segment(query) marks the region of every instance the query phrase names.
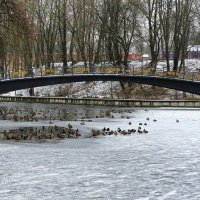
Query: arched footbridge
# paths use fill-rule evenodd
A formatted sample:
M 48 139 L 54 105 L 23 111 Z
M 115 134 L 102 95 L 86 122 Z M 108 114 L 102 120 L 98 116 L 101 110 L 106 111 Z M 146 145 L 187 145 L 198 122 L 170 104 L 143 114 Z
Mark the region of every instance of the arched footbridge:
M 138 74 L 119 74 L 121 73 L 113 74 L 104 74 L 96 73 L 80 74 L 76 74 L 72 74 L 48 75 L 26 77 L 3 79 L 1 79 L 0 84 L 0 94 L 6 93 L 12 91 L 43 86 L 53 85 L 60 84 L 77 82 L 88 81 L 111 81 L 130 82 L 155 86 L 163 87 L 191 93 L 195 94 L 200 95 L 200 79 L 186 79 L 177 77 L 161 76 L 156 75 Z

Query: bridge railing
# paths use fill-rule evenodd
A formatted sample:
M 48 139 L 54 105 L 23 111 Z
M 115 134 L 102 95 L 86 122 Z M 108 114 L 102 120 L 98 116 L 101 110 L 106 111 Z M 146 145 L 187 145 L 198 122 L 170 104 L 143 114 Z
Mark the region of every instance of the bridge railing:
M 158 71 L 154 72 L 149 68 L 143 68 L 145 67 L 137 68 L 124 68 L 117 66 L 108 67 L 104 66 L 99 67 L 95 67 L 89 68 L 91 67 L 79 66 L 81 67 L 77 67 L 63 68 L 64 67 L 57 68 L 41 68 L 25 70 L 14 70 L 1 71 L 0 74 L 0 78 L 1 80 L 21 78 L 30 78 L 37 77 L 50 76 L 54 76 L 70 74 L 74 75 L 77 74 L 114 74 L 132 76 L 142 75 L 143 76 L 153 76 L 166 78 L 181 79 L 195 81 L 200 81 L 200 72 L 184 72 L 186 73 L 172 71 L 168 72 L 163 70 L 164 71 Z

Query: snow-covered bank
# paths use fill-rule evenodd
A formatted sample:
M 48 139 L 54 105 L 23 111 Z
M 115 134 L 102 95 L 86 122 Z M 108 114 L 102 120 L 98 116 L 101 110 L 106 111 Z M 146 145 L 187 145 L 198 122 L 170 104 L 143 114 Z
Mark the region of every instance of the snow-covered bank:
M 73 97 L 82 98 L 86 97 L 107 98 L 118 98 L 117 94 L 121 92 L 121 87 L 119 82 L 107 82 L 97 81 L 95 82 L 82 82 L 66 84 L 59 85 L 49 86 L 34 88 L 35 95 L 38 96 L 44 97 L 44 96 L 48 97 L 49 96 L 58 96 Z M 6 96 L 30 96 L 29 91 L 29 89 L 24 89 L 26 90 L 22 90 L 11 92 L 4 95 Z

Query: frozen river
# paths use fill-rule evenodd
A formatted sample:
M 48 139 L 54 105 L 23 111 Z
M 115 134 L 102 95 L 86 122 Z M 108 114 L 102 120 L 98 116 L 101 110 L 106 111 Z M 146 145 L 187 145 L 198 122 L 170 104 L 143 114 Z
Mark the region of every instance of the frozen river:
M 150 109 L 147 111 L 140 109 L 130 113 L 126 113 L 129 119 L 123 118 L 116 114 L 114 118 L 94 118 L 98 108 L 81 108 L 87 110 L 93 122 L 87 123 L 83 126 L 80 125 L 80 121 L 70 121 L 72 125 L 82 129 L 86 136 L 89 129 L 94 128 L 101 129 L 106 126 L 115 129 L 120 128 L 125 129 L 138 126 L 139 122 L 147 122 L 148 134 L 134 134 L 130 136 L 102 136 L 95 138 L 89 138 L 83 137 L 76 139 L 53 140 L 48 142 L 40 143 L 34 143 L 7 141 L 0 141 L 0 200 L 85 200 L 94 199 L 115 200 L 200 200 L 200 110 L 184 109 L 186 110 L 166 109 Z M 0 122 L 0 129 L 11 127 L 38 125 L 48 123 L 48 121 L 40 122 L 14 122 L 10 120 L 3 120 L 4 116 Z M 54 124 L 61 126 L 70 122 L 55 120 Z M 154 118 L 158 122 L 153 122 Z M 149 121 L 145 120 L 149 117 Z M 175 122 L 179 119 L 179 123 Z M 127 124 L 131 121 L 131 125 Z

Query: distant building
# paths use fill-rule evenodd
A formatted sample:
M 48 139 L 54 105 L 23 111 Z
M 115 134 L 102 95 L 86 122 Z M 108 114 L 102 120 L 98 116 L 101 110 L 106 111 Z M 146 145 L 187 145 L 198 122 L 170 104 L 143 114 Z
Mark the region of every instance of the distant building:
M 150 59 L 149 55 L 147 54 L 143 54 L 142 57 L 143 60 L 146 60 Z
M 129 53 L 128 58 L 128 60 L 132 61 L 133 60 L 142 60 L 142 54 L 140 53 Z
M 200 45 L 195 45 L 193 46 L 188 46 L 187 53 L 187 58 L 190 59 L 200 59 Z

